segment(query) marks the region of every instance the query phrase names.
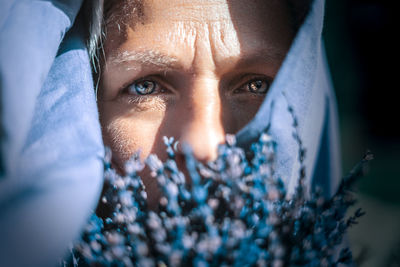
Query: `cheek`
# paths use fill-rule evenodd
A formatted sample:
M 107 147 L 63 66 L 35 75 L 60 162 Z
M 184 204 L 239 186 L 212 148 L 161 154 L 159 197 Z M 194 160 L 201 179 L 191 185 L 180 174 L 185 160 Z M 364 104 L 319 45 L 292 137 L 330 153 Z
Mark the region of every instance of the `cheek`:
M 247 124 L 252 120 L 258 111 L 262 103 L 263 103 L 264 97 L 256 96 L 250 96 L 244 99 L 237 99 L 229 101 L 226 101 L 223 105 L 222 119 L 224 128 L 227 133 L 234 134 L 238 132 Z
M 127 112 L 121 112 L 120 107 L 115 107 L 119 105 L 107 104 L 99 104 L 100 118 L 104 143 L 112 149 L 113 155 L 113 161 L 120 167 L 122 167 L 124 162 L 128 160 L 133 154 L 139 150 L 141 151 L 141 158 L 144 159 L 152 152 L 152 148 L 157 136 L 164 114 L 159 114 L 159 112 L 148 112 L 138 113 L 126 111 Z

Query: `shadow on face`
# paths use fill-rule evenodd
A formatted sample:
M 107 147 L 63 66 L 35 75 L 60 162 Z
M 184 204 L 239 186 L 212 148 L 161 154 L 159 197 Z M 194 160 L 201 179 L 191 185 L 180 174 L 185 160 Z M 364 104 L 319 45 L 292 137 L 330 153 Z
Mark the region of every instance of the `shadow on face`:
M 217 145 L 224 142 L 225 134 L 235 134 L 253 118 L 262 103 L 275 76 L 291 44 L 294 33 L 286 1 L 272 1 L 259 0 L 250 2 L 218 0 L 206 1 L 193 0 L 187 1 L 180 0 L 160 1 L 121 1 L 113 6 L 107 19 L 105 47 L 105 56 L 102 66 L 98 103 L 103 133 L 104 144 L 112 148 L 115 166 L 120 169 L 123 163 L 136 151 L 141 149 L 143 159 L 153 152 L 163 159 L 165 148 L 161 140 L 163 136 L 172 136 L 180 142 L 190 144 L 198 160 L 207 161 L 212 160 L 216 157 Z M 149 203 L 157 201 L 157 186 L 154 180 L 144 175 L 144 182 L 148 191 Z M 178 158 L 178 165 L 183 162 Z

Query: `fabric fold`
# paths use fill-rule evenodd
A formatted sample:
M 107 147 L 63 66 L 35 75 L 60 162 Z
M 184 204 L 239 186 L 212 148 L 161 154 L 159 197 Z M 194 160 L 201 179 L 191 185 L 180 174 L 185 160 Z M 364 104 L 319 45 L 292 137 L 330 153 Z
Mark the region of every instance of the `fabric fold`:
M 288 110 L 289 106 L 293 108 L 297 121 L 300 138 L 306 151 L 305 163 L 307 179 L 307 184 L 318 183 L 328 195 L 334 191 L 340 179 L 340 168 L 339 145 L 336 102 L 328 72 L 321 35 L 323 25 L 324 7 L 324 0 L 315 0 L 312 5 L 308 15 L 300 28 L 271 88 L 254 119 L 237 134 L 238 142 L 241 146 L 247 146 L 257 138 L 262 131 L 269 127 L 269 132 L 277 143 L 277 173 L 285 180 L 289 193 L 293 193 L 298 180 L 300 168 L 299 157 L 299 147 L 293 135 L 294 129 L 292 116 Z M 323 178 L 312 179 L 316 169 Z M 323 144 L 321 136 L 325 133 L 328 143 Z M 329 158 L 329 161 L 319 161 L 319 157 Z M 328 129 L 324 132 L 323 129 L 325 124 Z M 321 149 L 321 145 L 326 145 L 326 149 Z M 326 164 L 319 167 L 318 164 Z
M 0 199 L 0 266 L 54 266 L 67 250 L 71 241 L 78 236 L 88 216 L 95 208 L 103 182 L 103 146 L 89 59 L 84 38 L 85 31 L 79 19 L 64 39 L 65 32 L 72 26 L 82 1 L 3 1 L 0 5 L 4 7 L 0 12 L 0 106 L 1 110 Z M 296 186 L 299 170 L 298 145 L 292 135 L 294 128 L 288 106 L 292 107 L 298 122 L 299 134 L 307 151 L 305 162 L 309 186 L 319 184 L 331 195 L 340 180 L 340 157 L 336 103 L 330 79 L 321 37 L 324 9 L 324 0 L 315 0 L 306 19 L 300 29 L 263 104 L 254 119 L 236 135 L 240 146 L 247 146 L 253 141 L 268 127 L 272 136 L 277 143 L 277 173 L 284 179 L 290 194 Z
M 54 266 L 66 253 L 69 245 L 79 234 L 89 215 L 95 207 L 102 187 L 103 155 L 103 147 L 89 59 L 83 36 L 85 31 L 78 20 L 59 46 L 66 32 L 70 28 L 81 5 L 81 1 L 16 1 L 10 6 L 7 18 L 3 21 L 0 35 L 1 131 L 1 149 L 2 171 L 0 181 L 0 234 L 2 238 L 0 245 L 0 266 Z

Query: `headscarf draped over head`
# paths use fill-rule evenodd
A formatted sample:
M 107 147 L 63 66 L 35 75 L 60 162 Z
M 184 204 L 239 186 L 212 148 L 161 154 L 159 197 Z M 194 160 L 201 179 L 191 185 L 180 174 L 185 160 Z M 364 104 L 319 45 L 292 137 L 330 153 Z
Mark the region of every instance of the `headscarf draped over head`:
M 86 33 L 82 21 L 75 19 L 83 1 L 33 1 L 2 1 L 0 15 L 0 106 L 1 110 L 0 191 L 0 266 L 53 266 L 66 252 L 71 241 L 78 237 L 82 227 L 98 201 L 103 181 L 103 157 L 104 153 L 90 63 L 85 40 Z M 321 35 L 323 23 L 324 0 L 315 0 L 295 39 L 265 100 L 254 119 L 237 134 L 238 143 L 245 147 L 257 138 L 259 134 L 267 128 L 277 143 L 277 172 L 285 181 L 290 193 L 295 187 L 299 172 L 298 145 L 293 136 L 293 118 L 287 107 L 291 106 L 297 119 L 299 135 L 307 152 L 305 160 L 308 184 L 312 186 L 318 184 L 330 195 L 336 188 L 340 176 L 338 130 L 335 100 L 326 63 Z

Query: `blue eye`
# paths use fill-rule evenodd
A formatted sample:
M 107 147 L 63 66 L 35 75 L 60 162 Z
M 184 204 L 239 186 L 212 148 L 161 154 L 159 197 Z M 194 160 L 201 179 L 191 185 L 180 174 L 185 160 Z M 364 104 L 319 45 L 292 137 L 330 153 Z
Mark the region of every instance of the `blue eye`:
M 135 93 L 141 95 L 148 95 L 153 93 L 157 87 L 156 82 L 148 80 L 144 80 L 142 81 L 136 82 L 132 84 L 129 88 L 130 91 L 135 91 L 132 93 Z
M 247 90 L 253 93 L 260 94 L 264 94 L 268 91 L 270 84 L 268 81 L 264 80 L 254 80 L 248 83 L 247 84 Z

